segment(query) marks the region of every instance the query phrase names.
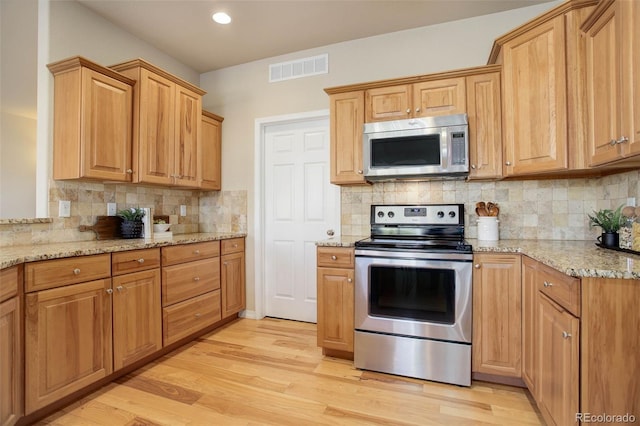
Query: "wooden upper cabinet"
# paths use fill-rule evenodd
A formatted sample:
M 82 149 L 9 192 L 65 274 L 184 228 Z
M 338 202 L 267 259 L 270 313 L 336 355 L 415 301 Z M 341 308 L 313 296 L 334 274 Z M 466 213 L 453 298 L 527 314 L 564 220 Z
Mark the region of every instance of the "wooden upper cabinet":
M 207 111 L 202 111 L 202 126 L 201 149 L 199 157 L 201 168 L 201 179 L 200 188 L 210 190 L 221 190 L 221 140 L 222 124 L 223 118 Z
M 366 122 L 371 122 L 402 119 L 466 113 L 466 100 L 465 81 L 464 77 L 430 80 L 412 84 L 373 88 L 366 91 L 366 105 L 365 110 Z
M 502 137 L 500 72 L 490 72 L 466 77 L 466 108 L 469 124 L 470 179 L 483 179 L 498 178 L 502 176 Z
M 567 155 L 568 148 L 567 129 L 565 41 L 565 25 L 563 16 L 558 16 L 506 42 L 503 46 L 503 118 L 504 132 L 503 136 L 504 148 L 504 176 L 522 175 L 565 170 L 568 168 Z
M 592 166 L 604 164 L 640 153 L 640 90 L 638 86 L 640 69 L 640 30 L 637 23 L 640 19 L 640 5 L 633 1 L 620 0 L 612 2 L 604 2 L 593 14 L 583 27 L 586 33 L 586 56 L 587 130 L 589 162 Z
M 351 92 L 339 93 L 330 95 L 330 126 L 331 138 L 330 151 L 331 183 L 338 184 L 366 184 L 363 172 L 363 149 L 362 151 L 365 102 L 364 90 Z
M 141 59 L 138 59 L 109 67 L 138 82 L 134 91 L 133 126 L 133 182 L 178 186 L 196 188 L 200 181 L 200 172 L 198 156 L 200 148 L 201 132 L 202 97 L 206 92 Z
M 109 69 L 80 57 L 75 57 L 47 65 L 54 76 L 54 128 L 53 179 L 93 179 L 124 182 L 131 181 L 132 115 L 132 101 L 134 81 Z

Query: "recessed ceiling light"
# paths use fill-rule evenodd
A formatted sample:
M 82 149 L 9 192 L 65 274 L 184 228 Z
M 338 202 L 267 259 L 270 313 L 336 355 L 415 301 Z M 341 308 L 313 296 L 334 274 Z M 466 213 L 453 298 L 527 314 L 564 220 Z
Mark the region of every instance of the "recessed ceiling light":
M 214 21 L 220 24 L 228 24 L 231 22 L 231 18 L 227 13 L 223 12 L 217 12 L 212 15 L 213 22 Z

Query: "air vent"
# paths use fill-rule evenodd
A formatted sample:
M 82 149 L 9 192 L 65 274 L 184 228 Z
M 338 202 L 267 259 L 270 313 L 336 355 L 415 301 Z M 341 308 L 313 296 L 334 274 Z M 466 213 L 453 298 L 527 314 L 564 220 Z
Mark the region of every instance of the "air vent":
M 328 73 L 328 54 L 316 56 L 292 61 L 291 61 L 274 64 L 269 65 L 269 82 L 275 82 L 299 78 Z

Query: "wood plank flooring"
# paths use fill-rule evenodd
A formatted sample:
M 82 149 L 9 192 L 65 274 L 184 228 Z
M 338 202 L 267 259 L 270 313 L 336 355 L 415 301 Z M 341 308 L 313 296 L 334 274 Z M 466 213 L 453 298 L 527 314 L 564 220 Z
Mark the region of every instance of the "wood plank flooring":
M 544 424 L 527 392 L 523 389 L 478 382 L 467 388 L 384 374 L 356 370 L 351 362 L 322 356 L 321 349 L 316 346 L 316 324 L 266 318 L 262 320 L 241 319 L 207 335 L 71 405 L 38 423 L 44 425 L 294 425 L 538 425 Z

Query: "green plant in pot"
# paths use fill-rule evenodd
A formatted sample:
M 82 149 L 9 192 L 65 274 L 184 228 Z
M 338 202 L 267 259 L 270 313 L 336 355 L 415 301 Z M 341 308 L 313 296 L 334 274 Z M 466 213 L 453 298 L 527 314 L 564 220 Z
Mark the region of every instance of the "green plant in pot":
M 142 220 L 145 215 L 143 208 L 127 208 L 119 211 L 117 214 L 122 220 L 120 227 L 122 238 L 141 238 L 143 229 L 143 224 Z
M 593 211 L 594 215 L 588 215 L 591 226 L 599 226 L 602 230 L 602 234 L 597 239 L 603 246 L 612 247 L 618 247 L 619 243 L 619 236 L 618 232 L 624 222 L 624 217 L 622 214 L 622 204 L 617 209 L 613 210 L 609 209 L 604 209 L 597 211 Z

